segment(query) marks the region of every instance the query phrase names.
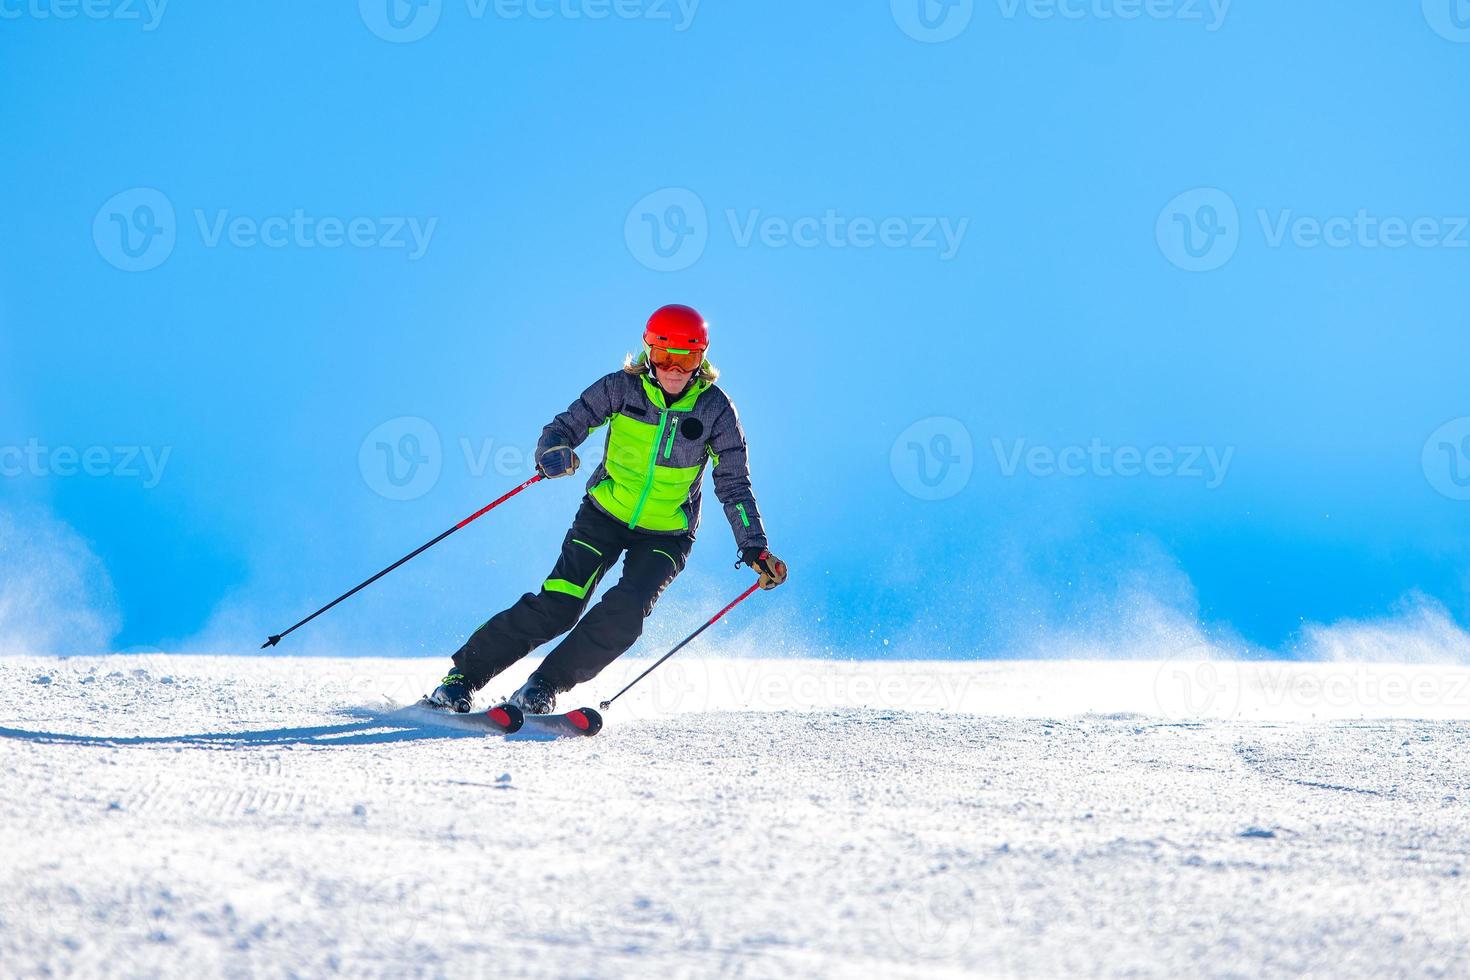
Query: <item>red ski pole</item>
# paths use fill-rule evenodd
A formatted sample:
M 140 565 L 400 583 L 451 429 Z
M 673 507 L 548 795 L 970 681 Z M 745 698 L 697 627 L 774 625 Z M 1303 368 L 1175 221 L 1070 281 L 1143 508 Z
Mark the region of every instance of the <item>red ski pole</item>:
M 761 586 L 758 580 L 744 592 L 669 651 L 611 698 L 601 702 L 599 706 L 602 710 L 608 709 L 612 703 L 620 697 L 655 669 L 700 635 L 705 630 L 716 622 L 757 590 Z
M 452 534 L 466 526 L 533 484 L 545 478 L 537 474 L 410 553 L 279 634 L 270 636 L 261 648 L 273 647 L 283 638 L 294 631 L 440 542 Z

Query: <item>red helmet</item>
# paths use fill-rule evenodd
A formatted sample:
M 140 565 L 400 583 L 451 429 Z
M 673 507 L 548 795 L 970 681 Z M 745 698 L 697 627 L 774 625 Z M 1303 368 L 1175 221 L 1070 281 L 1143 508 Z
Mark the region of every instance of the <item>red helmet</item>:
M 691 307 L 682 305 L 667 305 L 655 311 L 648 321 L 643 336 L 644 344 L 651 348 L 704 353 L 709 348 L 708 327 L 703 317 Z

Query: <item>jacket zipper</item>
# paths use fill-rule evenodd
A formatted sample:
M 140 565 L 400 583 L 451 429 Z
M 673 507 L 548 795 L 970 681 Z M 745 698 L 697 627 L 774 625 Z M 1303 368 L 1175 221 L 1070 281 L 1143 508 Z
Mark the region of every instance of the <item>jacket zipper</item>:
M 677 424 L 678 418 L 675 416 L 669 420 L 669 427 L 668 436 L 664 448 L 663 456 L 666 460 L 670 458 L 672 446 L 677 429 Z
M 627 527 L 631 529 L 636 529 L 637 522 L 651 492 L 655 470 L 657 463 L 659 444 L 662 440 L 668 414 L 668 410 L 661 410 L 660 415 L 659 427 L 653 442 L 644 487 Z

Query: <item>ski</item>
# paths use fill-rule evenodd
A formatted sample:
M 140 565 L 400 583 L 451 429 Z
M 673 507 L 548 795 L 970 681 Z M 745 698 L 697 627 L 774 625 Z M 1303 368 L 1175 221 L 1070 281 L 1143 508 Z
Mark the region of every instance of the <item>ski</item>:
M 518 707 L 508 704 L 498 705 L 487 710 L 461 713 L 422 698 L 410 710 L 430 715 L 434 723 L 442 723 L 460 727 L 471 727 L 504 734 L 511 734 L 521 730 L 525 717 Z
M 501 704 L 487 710 L 458 713 L 430 702 L 420 701 L 409 709 L 415 718 L 420 718 L 431 724 L 460 728 L 472 728 L 490 734 L 510 735 L 521 732 L 546 736 L 593 736 L 602 730 L 603 720 L 599 712 L 587 706 L 563 713 L 525 715 L 515 704 Z
M 599 712 L 589 707 L 583 707 L 566 712 L 540 715 L 536 714 L 523 716 L 526 729 L 550 733 L 591 737 L 596 735 L 602 730 L 603 720 Z

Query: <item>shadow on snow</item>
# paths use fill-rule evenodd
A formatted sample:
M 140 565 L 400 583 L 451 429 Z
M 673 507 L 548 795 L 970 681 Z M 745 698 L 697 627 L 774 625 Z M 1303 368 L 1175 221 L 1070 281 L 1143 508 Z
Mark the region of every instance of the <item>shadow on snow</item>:
M 64 744 L 95 747 L 148 746 L 184 746 L 206 748 L 224 748 L 248 746 L 354 746 L 430 740 L 496 737 L 518 741 L 549 741 L 557 739 L 555 734 L 523 731 L 512 735 L 493 734 L 481 729 L 470 729 L 454 726 L 452 717 L 439 724 L 407 709 L 378 715 L 363 710 L 362 720 L 341 724 L 245 731 L 156 736 L 113 736 L 34 731 L 0 726 L 0 737 L 44 744 Z

